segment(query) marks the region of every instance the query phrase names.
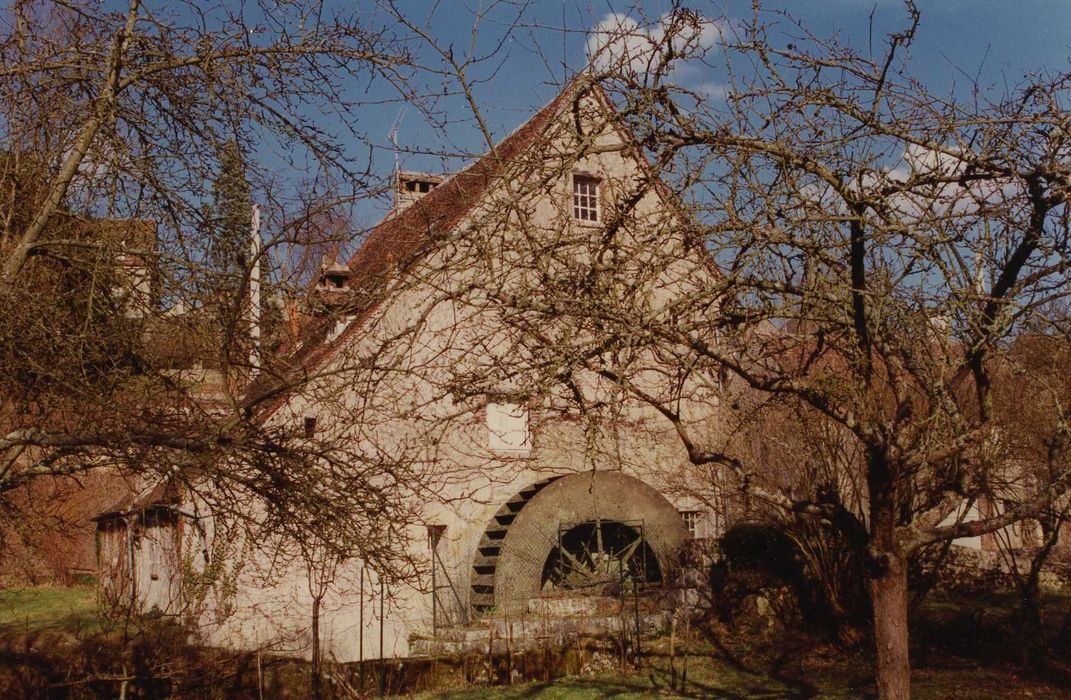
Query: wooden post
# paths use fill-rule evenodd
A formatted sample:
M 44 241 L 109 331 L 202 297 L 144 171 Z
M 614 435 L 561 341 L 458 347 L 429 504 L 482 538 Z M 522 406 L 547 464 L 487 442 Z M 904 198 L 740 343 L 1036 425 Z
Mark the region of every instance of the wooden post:
M 690 609 L 686 598 L 685 610 L 686 614 L 684 620 L 685 627 L 682 639 L 683 653 L 681 679 L 681 686 L 680 690 L 682 694 L 686 692 L 688 665 L 688 645 L 690 637 Z
M 676 690 L 677 686 L 677 675 L 675 663 L 675 648 L 676 626 L 676 614 L 674 613 L 671 618 L 671 624 L 669 642 L 669 655 L 670 677 L 670 685 L 671 689 Z
M 512 622 L 509 622 L 507 628 L 508 635 L 507 636 L 507 662 L 508 684 L 512 686 L 513 680 L 513 627 Z
M 639 669 L 640 665 L 641 643 L 640 645 L 641 625 L 640 614 L 638 600 L 638 580 L 633 578 L 633 596 L 635 624 L 635 646 L 634 650 L 635 658 L 635 668 Z

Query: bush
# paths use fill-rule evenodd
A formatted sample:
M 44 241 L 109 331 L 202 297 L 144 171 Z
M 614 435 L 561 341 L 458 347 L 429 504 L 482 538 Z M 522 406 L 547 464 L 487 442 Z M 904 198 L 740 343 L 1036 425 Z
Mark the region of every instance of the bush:
M 803 518 L 787 526 L 759 523 L 745 523 L 730 529 L 720 541 L 721 559 L 711 571 L 711 583 L 717 597 L 721 599 L 723 616 L 730 618 L 751 606 L 745 599 L 754 598 L 759 608 L 768 607 L 785 626 L 806 622 L 809 628 L 824 630 L 844 642 L 855 643 L 861 639 L 860 628 L 865 626 L 869 611 L 864 581 L 857 559 L 829 526 Z

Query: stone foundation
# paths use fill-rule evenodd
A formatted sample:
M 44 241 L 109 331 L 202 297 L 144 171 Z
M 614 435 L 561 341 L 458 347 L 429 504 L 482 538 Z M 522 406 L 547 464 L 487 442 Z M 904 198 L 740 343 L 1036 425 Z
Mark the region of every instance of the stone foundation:
M 467 654 L 504 654 L 547 647 L 560 648 L 584 638 L 634 638 L 637 628 L 637 606 L 640 637 L 654 637 L 667 633 L 678 602 L 695 597 L 687 591 L 660 590 L 643 593 L 638 600 L 631 597 L 571 596 L 533 598 L 528 601 L 527 612 L 521 616 L 487 615 L 472 625 L 438 629 L 434 637 L 411 639 L 410 644 L 411 654 L 421 656 L 461 656 Z

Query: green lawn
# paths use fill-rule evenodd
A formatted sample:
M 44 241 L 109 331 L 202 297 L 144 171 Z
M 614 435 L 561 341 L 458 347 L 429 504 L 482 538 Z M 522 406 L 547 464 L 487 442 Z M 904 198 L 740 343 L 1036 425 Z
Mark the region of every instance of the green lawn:
M 98 629 L 100 625 L 94 587 L 62 587 L 0 590 L 0 635 L 51 630 L 71 632 Z
M 546 683 L 530 683 L 501 687 L 475 687 L 419 695 L 420 700 L 602 700 L 608 698 L 678 697 L 787 699 L 792 698 L 873 698 L 875 694 L 868 662 L 862 656 L 847 654 L 832 649 L 820 650 L 803 663 L 796 653 L 762 663 L 741 661 L 725 648 L 707 648 L 689 658 L 688 683 L 684 690 L 671 691 L 664 640 L 652 649 L 641 670 L 635 673 L 603 672 L 594 675 L 568 676 Z M 913 698 L 924 700 L 1031 698 L 1071 698 L 1071 691 L 1041 680 L 1021 677 L 1013 669 L 984 667 L 974 663 L 918 663 L 913 675 Z
M 783 683 L 769 675 L 743 673 L 716 661 L 696 658 L 691 661 L 696 666 L 704 666 L 704 672 L 691 674 L 684 693 L 670 691 L 662 670 L 649 670 L 629 675 L 614 674 L 588 677 L 566 677 L 547 683 L 531 683 L 502 687 L 486 687 L 418 695 L 421 700 L 599 700 L 607 698 L 635 699 L 656 696 L 679 697 L 783 699 L 798 698 L 874 698 L 874 690 L 867 677 L 846 677 L 840 674 L 815 674 L 805 683 Z M 913 697 L 922 700 L 1002 700 L 1006 698 L 1070 698 L 1071 691 L 1035 680 L 1026 680 L 1009 673 L 974 667 L 959 669 L 924 669 L 913 672 Z

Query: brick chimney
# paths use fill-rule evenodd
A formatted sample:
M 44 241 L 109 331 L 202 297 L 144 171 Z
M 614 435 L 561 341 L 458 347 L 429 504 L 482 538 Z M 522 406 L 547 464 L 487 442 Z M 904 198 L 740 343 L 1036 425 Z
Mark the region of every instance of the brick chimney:
M 399 172 L 395 185 L 394 206 L 393 213 L 397 214 L 406 209 L 412 204 L 425 196 L 446 179 L 446 175 L 437 175 L 415 172 Z

